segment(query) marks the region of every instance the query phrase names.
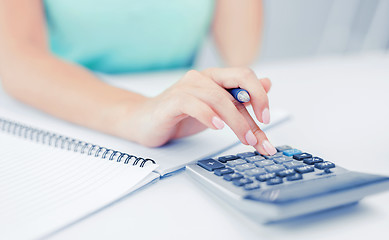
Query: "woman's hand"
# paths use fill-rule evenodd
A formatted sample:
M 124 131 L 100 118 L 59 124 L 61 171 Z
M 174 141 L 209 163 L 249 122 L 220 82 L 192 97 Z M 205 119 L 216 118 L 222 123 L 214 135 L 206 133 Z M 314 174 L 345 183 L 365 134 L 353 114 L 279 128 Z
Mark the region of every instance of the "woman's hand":
M 216 130 L 224 128 L 224 122 L 231 128 L 243 144 L 254 146 L 261 154 L 272 155 L 276 153 L 276 149 L 270 144 L 265 134 L 254 121 L 243 104 L 239 103 L 226 89 L 236 88 L 240 87 L 249 91 L 251 99 L 250 103 L 253 107 L 256 118 L 266 124 L 270 122 L 269 107 L 267 93 L 272 85 L 269 79 L 259 79 L 251 69 L 245 68 L 228 68 L 220 69 L 212 68 L 201 72 L 193 70 L 187 72 L 183 78 L 171 87 L 156 97 L 145 100 L 136 111 L 131 113 L 131 121 L 125 124 L 137 128 L 129 131 L 137 135 L 131 137 L 141 144 L 153 147 L 160 146 L 172 139 L 184 137 L 201 131 L 208 127 Z

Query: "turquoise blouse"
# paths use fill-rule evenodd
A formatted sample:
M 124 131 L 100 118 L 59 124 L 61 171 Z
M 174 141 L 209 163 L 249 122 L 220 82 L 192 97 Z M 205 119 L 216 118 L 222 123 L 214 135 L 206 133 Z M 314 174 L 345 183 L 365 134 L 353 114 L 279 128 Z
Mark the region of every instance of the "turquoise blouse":
M 212 18 L 214 6 L 214 1 L 210 0 L 82 0 L 44 0 L 50 45 L 52 52 L 66 60 L 80 64 L 94 71 L 109 73 L 137 72 L 178 68 L 186 68 L 191 66 L 198 49 L 208 31 Z

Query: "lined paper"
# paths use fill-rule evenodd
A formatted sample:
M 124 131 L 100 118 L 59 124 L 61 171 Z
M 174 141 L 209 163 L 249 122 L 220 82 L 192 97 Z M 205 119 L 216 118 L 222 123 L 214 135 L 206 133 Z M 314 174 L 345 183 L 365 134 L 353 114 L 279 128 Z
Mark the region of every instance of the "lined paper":
M 105 159 L 98 158 L 56 148 L 45 145 L 12 135 L 0 132 L 0 239 L 29 238 L 36 238 L 48 233 L 94 211 L 126 194 L 133 187 L 153 171 L 159 165 L 153 164 L 146 164 L 143 168 Z

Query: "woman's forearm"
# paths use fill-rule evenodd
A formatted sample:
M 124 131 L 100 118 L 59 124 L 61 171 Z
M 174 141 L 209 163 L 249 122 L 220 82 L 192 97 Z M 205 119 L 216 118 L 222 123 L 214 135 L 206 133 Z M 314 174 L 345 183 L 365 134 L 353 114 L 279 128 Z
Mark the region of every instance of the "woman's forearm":
M 62 119 L 81 125 L 117 136 L 124 137 L 130 140 L 131 133 L 122 133 L 117 127 L 119 121 L 122 116 L 131 116 L 131 112 L 134 111 L 138 103 L 147 99 L 144 96 L 111 86 L 101 81 L 89 71 L 80 66 L 63 61 L 48 53 L 36 48 L 26 46 L 22 47 L 19 46 L 12 49 L 12 46 L 5 51 L 0 59 L 0 74 L 4 89 L 11 95 L 21 101 Z
M 217 47 L 226 65 L 231 66 L 246 66 L 251 64 L 257 55 L 259 47 L 262 30 L 263 16 L 263 6 L 261 0 L 247 0 L 243 1 L 229 0 L 219 0 L 217 2 L 213 26 L 213 33 Z

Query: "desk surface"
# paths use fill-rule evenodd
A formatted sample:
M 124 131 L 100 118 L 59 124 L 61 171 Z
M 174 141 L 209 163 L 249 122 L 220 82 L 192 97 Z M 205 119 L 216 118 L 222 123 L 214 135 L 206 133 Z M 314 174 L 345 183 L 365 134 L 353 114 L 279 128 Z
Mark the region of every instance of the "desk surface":
M 388 152 L 389 134 L 389 69 L 389 55 L 374 54 L 350 57 L 313 59 L 259 66 L 255 69 L 260 76 L 270 77 L 274 83 L 270 96 L 271 105 L 286 109 L 292 113 L 293 119 L 283 125 L 269 131 L 268 135 L 274 144 L 288 144 L 312 152 L 351 170 L 355 170 L 379 173 L 389 175 L 389 156 Z M 203 191 L 187 174 L 184 172 L 162 180 L 130 196 L 92 216 L 56 234 L 53 239 L 180 239 L 342 239 L 364 239 L 368 238 L 385 239 L 389 234 L 389 192 L 369 197 L 363 200 L 356 206 L 343 208 L 276 224 L 264 225 L 254 222 L 235 210 Z M 233 152 L 239 150 L 239 145 Z

